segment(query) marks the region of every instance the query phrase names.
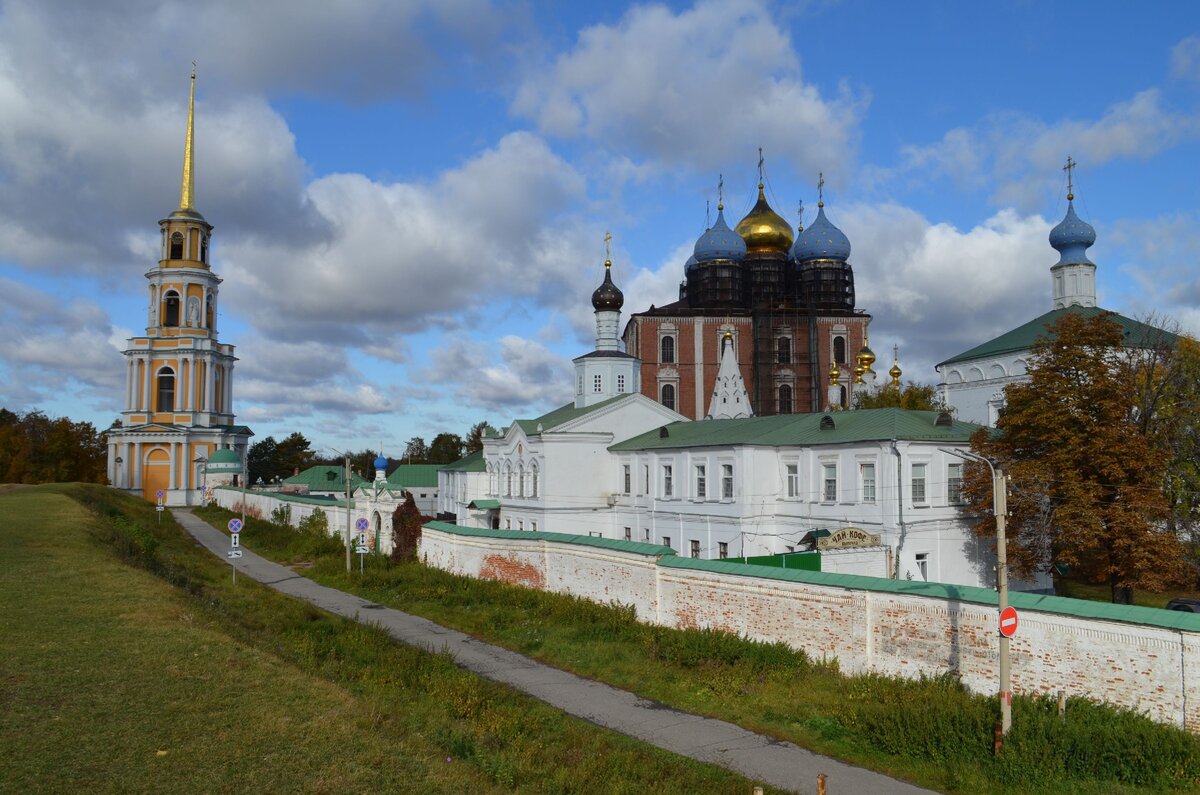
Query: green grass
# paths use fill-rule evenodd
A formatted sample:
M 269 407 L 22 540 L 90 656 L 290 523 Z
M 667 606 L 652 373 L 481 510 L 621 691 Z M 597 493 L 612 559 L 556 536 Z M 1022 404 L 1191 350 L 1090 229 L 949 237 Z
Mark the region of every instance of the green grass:
M 337 618 L 242 578 L 232 586 L 228 567 L 198 546 L 165 513 L 160 525 L 151 506 L 100 487 L 72 485 L 0 490 L 0 683 L 0 792 L 152 791 L 493 792 L 536 789 L 549 792 L 749 792 L 752 783 L 716 767 L 692 762 L 588 724 L 458 668 L 447 655 L 430 654 L 394 643 L 382 631 Z
M 992 727 L 998 716 L 995 700 L 970 694 L 949 677 L 912 681 L 875 676 L 842 676 L 835 664 L 816 661 L 781 644 L 755 643 L 717 631 L 676 630 L 637 623 L 633 609 L 452 575 L 414 563 L 395 564 L 379 557 L 369 557 L 365 577 L 344 574 L 344 549 L 335 538 L 321 554 L 312 554 L 315 540 L 268 522 L 252 520 L 242 536 L 245 546 L 280 561 L 305 564 L 304 573 L 318 581 L 433 620 L 573 672 L 618 686 L 683 710 L 714 716 L 860 765 L 944 791 L 967 793 L 1136 793 L 1168 790 L 1200 792 L 1200 739 L 1125 711 L 1077 699 L 1068 700 L 1068 721 L 1060 722 L 1053 700 L 1018 697 L 1014 700 L 1014 726 L 1004 753 L 994 758 L 991 749 Z M 220 527 L 230 514 L 211 508 L 201 514 Z

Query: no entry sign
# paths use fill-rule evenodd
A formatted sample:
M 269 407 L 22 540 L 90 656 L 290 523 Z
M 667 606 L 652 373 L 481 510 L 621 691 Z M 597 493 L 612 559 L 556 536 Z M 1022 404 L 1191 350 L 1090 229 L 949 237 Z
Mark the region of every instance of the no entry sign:
M 1019 621 L 1017 611 L 1012 606 L 1008 606 L 999 614 L 999 632 L 1005 637 L 1010 638 L 1014 636 L 1018 628 Z

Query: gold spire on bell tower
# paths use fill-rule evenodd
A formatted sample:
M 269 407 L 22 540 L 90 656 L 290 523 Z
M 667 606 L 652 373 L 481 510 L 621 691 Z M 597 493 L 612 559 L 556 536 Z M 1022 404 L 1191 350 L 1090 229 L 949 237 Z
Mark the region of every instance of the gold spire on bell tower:
M 180 196 L 180 210 L 192 210 L 194 198 L 194 184 L 193 180 L 194 162 L 193 146 L 194 128 L 194 106 L 196 71 L 196 62 L 192 60 L 192 69 L 190 83 L 189 103 Z

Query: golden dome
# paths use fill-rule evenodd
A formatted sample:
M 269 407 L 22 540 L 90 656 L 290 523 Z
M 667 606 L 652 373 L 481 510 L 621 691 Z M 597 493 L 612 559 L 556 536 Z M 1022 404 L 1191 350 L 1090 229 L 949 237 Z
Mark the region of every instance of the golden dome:
M 832 365 L 829 375 L 831 386 L 839 384 L 840 375 L 840 371 L 835 360 Z
M 898 386 L 900 385 L 900 379 L 902 372 L 898 364 L 893 364 L 889 371 L 889 375 L 892 379 L 892 384 Z
M 789 224 L 771 209 L 764 195 L 762 182 L 758 187 L 758 200 L 754 207 L 738 224 L 735 231 L 745 240 L 748 253 L 770 251 L 787 254 L 794 240 L 794 234 Z

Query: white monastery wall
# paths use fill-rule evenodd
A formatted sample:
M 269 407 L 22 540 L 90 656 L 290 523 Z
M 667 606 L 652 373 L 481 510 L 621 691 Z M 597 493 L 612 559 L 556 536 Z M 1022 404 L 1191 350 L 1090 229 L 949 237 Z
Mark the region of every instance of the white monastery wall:
M 739 575 L 713 569 L 714 561 L 693 562 L 606 548 L 547 541 L 539 537 L 507 539 L 459 535 L 427 528 L 423 532 L 419 554 L 430 565 L 458 574 L 498 580 L 609 602 L 634 605 L 641 620 L 674 627 L 714 627 L 763 641 L 782 641 L 818 659 L 836 659 L 845 673 L 875 672 L 902 677 L 954 673 L 973 691 L 992 695 L 998 687 L 996 606 L 943 597 L 856 587 L 865 580 L 828 584 Z M 1020 628 L 1011 645 L 1014 692 L 1025 694 L 1056 694 L 1086 697 L 1133 709 L 1155 720 L 1200 732 L 1200 633 L 1023 609 Z

